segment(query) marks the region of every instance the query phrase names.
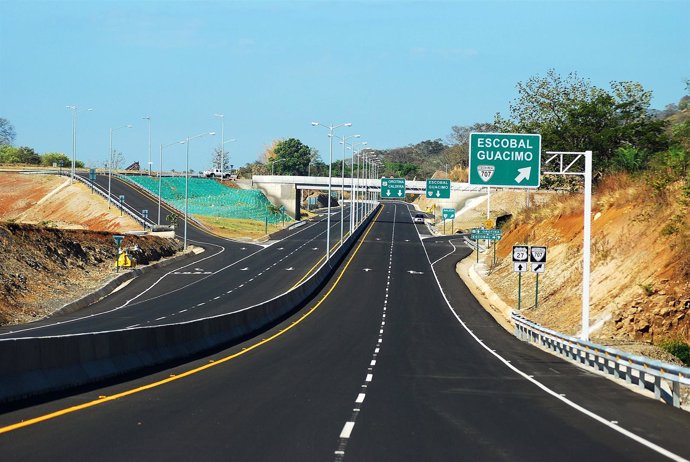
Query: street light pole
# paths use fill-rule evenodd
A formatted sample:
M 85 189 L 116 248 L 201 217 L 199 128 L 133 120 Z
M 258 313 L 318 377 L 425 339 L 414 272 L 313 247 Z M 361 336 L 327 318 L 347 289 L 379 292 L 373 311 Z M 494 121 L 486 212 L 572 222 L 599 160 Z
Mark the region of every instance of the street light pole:
M 71 178 L 70 183 L 73 183 L 76 172 L 76 162 L 77 140 L 77 113 L 84 111 L 79 111 L 77 105 L 67 105 L 66 108 L 70 109 L 72 113 L 72 155 L 71 174 Z M 94 110 L 90 108 L 85 111 L 91 111 Z
M 148 175 L 151 176 L 152 172 L 151 148 L 151 118 L 150 116 L 146 116 L 141 118 L 148 121 Z
M 320 126 L 329 129 L 329 177 L 328 188 L 327 211 L 327 223 L 326 246 L 326 263 L 330 258 L 330 233 L 331 211 L 331 202 L 332 180 L 332 146 L 333 132 L 336 128 L 343 127 L 351 127 L 352 123 L 345 123 L 337 125 L 331 125 L 327 126 L 317 122 L 312 122 L 312 126 Z
M 206 132 L 194 136 L 188 137 L 186 139 L 179 142 L 181 144 L 186 144 L 186 157 L 185 180 L 185 196 L 184 219 L 184 229 L 183 246 L 183 250 L 187 250 L 187 240 L 188 206 L 189 163 L 189 148 L 190 140 L 198 138 L 207 135 L 215 135 L 215 132 Z
M 356 150 L 356 146 L 364 146 L 368 144 L 365 140 L 364 142 L 352 143 L 352 147 L 351 170 L 352 170 L 351 177 L 351 196 L 350 227 L 350 231 L 351 235 L 354 231 L 355 225 L 355 192 L 354 169 L 354 164 L 355 156 L 357 156 L 358 176 L 357 186 L 359 187 L 359 158 L 358 153 Z
M 110 128 L 109 145 L 110 152 L 109 159 L 109 163 L 108 186 L 108 207 L 110 210 L 111 200 L 111 181 L 112 173 L 113 151 L 112 140 L 114 131 L 124 128 L 132 128 L 131 124 L 126 125 L 114 128 Z
M 343 146 L 343 154 L 341 168 L 341 212 L 340 227 L 341 235 L 340 240 L 341 246 L 343 241 L 344 233 L 344 193 L 345 189 L 344 182 L 344 170 L 346 155 L 346 144 L 348 139 L 353 138 L 358 138 L 362 135 L 357 134 L 344 137 L 337 137 L 340 139 Z
M 221 120 L 221 135 L 220 146 L 221 148 L 220 157 L 221 183 L 224 179 L 224 146 L 225 142 L 224 137 L 224 114 L 214 114 L 215 117 L 219 117 Z
M 171 146 L 175 144 L 180 144 L 179 140 L 178 142 L 171 143 L 166 145 L 161 144 L 160 147 L 159 171 L 158 198 L 158 225 L 160 225 L 161 215 L 161 206 L 162 184 L 162 172 L 163 152 L 163 148 Z

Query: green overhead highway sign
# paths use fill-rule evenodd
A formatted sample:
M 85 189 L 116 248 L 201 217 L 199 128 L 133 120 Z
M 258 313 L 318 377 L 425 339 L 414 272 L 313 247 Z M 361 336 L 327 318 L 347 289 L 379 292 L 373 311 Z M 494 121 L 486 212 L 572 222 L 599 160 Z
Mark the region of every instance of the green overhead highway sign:
M 427 198 L 434 199 L 446 199 L 450 198 L 451 182 L 447 179 L 426 179 L 426 194 Z
M 469 181 L 470 185 L 495 186 L 517 188 L 538 188 L 540 183 L 541 147 L 541 135 L 535 134 L 474 133 L 470 133 L 469 146 Z
M 455 214 L 456 212 L 454 208 L 443 208 L 442 211 L 442 215 L 444 220 L 451 219 L 455 219 Z
M 403 198 L 405 195 L 405 178 L 381 178 L 381 190 L 380 192 L 381 198 Z

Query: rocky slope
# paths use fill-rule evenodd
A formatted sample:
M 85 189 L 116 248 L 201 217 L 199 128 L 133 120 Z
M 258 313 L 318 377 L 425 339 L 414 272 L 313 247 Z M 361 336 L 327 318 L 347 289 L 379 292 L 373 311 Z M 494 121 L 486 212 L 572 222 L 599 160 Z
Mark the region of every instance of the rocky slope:
M 62 178 L 46 175 L 27 175 L 0 173 L 0 221 L 0 241 L 1 256 L 0 261 L 0 324 L 13 324 L 26 322 L 48 316 L 68 302 L 78 299 L 100 287 L 115 276 L 115 260 L 116 250 L 112 234 L 139 229 L 139 225 L 131 219 L 109 211 L 104 200 L 90 193 L 86 187 L 76 183 L 71 185 Z M 126 235 L 123 246 L 130 248 L 137 245 L 141 250 L 136 256 L 139 266 L 175 254 L 181 247 L 177 241 L 158 237 Z

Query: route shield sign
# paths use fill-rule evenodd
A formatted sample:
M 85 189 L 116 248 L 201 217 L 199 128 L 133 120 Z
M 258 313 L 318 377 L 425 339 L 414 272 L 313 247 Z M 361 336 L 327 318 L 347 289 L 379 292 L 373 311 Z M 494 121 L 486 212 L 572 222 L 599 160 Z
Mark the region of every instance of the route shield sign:
M 527 272 L 528 270 L 529 251 L 529 247 L 525 245 L 518 245 L 513 247 L 512 256 L 514 271 L 517 272 Z
M 446 199 L 450 198 L 451 182 L 447 179 L 426 179 L 426 194 L 427 198 L 434 199 Z
M 471 133 L 469 143 L 469 184 L 474 185 L 519 188 L 538 188 L 540 183 L 541 147 L 541 135 L 535 134 L 475 133 Z
M 443 208 L 442 211 L 443 218 L 444 220 L 451 219 L 455 219 L 455 212 L 456 212 L 454 208 Z
M 546 258 L 547 251 L 547 247 L 543 246 L 531 246 L 530 249 L 530 263 L 532 272 L 539 273 L 545 272 Z
M 381 178 L 381 198 L 403 198 L 405 195 L 405 178 Z

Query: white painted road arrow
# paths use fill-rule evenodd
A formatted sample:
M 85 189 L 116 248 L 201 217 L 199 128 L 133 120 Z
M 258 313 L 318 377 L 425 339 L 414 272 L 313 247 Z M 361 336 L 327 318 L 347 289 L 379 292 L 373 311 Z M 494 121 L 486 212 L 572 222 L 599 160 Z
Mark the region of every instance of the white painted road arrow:
M 292 267 L 288 267 L 290 268 L 286 268 L 286 271 L 291 271 L 295 269 Z
M 246 267 L 241 269 L 239 270 L 241 271 L 246 271 L 250 268 Z
M 526 167 L 518 169 L 519 174 L 515 179 L 516 183 L 520 183 L 524 180 L 529 180 L 531 172 L 531 167 Z
M 422 272 L 415 271 L 411 270 L 406 271 L 411 274 L 418 275 L 420 275 L 424 273 Z

